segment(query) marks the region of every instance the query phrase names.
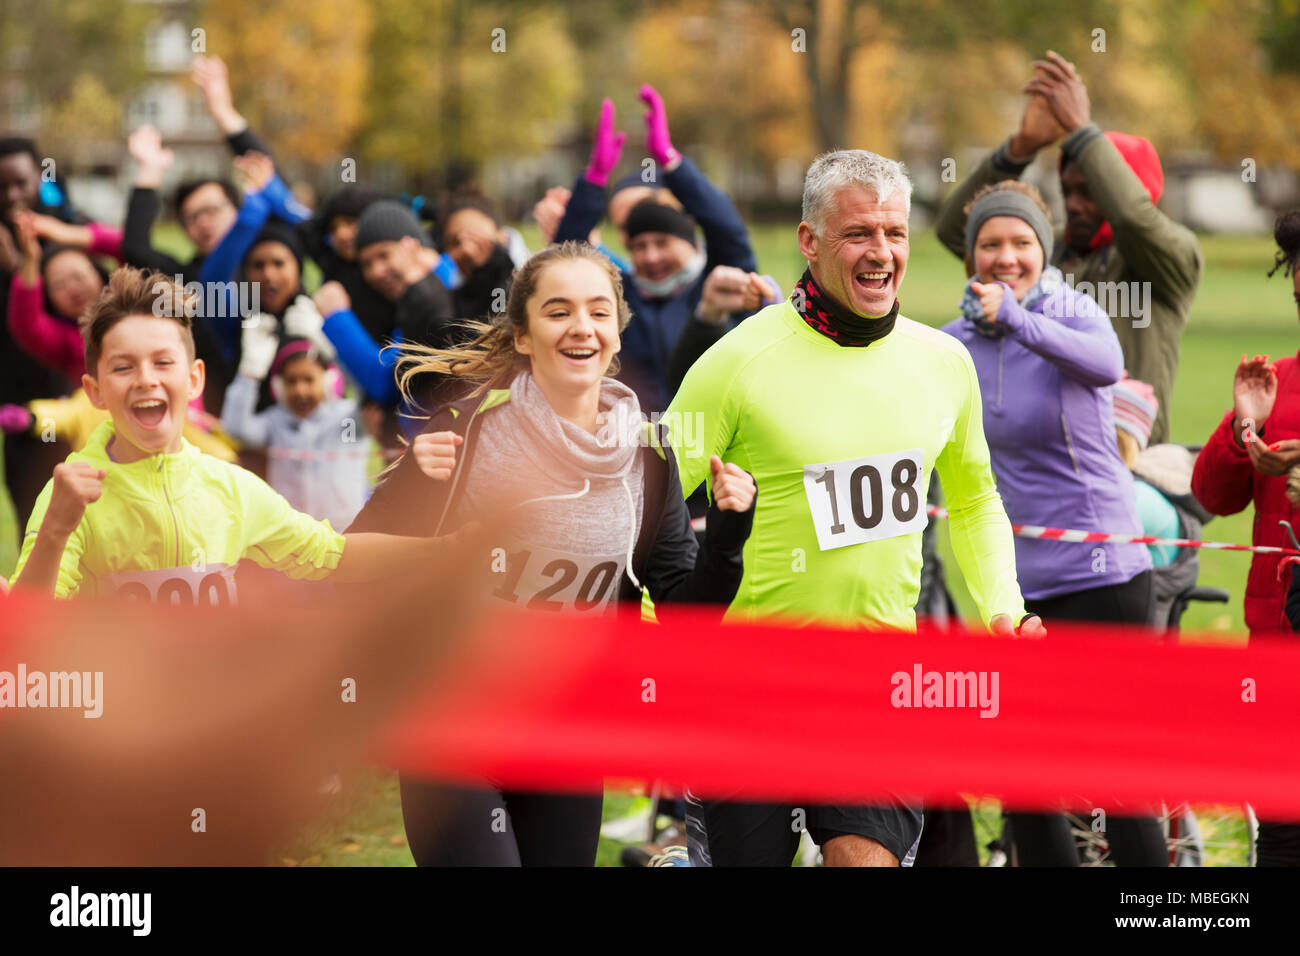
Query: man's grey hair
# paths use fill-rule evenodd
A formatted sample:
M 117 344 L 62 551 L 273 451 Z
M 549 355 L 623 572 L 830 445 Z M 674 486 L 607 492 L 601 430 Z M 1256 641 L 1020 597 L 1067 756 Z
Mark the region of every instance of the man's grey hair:
M 872 191 L 881 203 L 888 202 L 897 189 L 901 193 L 909 216 L 912 184 L 902 163 L 865 150 L 848 149 L 829 152 L 817 157 L 806 174 L 802 202 L 802 217 L 812 228 L 814 233 L 820 235 L 825 225 L 826 217 L 838 191 L 844 187 L 857 186 Z

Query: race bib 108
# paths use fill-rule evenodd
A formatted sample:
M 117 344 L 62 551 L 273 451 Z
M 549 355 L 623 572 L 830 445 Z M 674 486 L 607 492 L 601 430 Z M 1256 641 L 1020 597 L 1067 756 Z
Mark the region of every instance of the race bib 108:
M 924 449 L 910 450 L 838 462 L 804 465 L 804 485 L 820 549 L 827 550 L 905 535 L 923 530 L 928 521 L 922 484 Z

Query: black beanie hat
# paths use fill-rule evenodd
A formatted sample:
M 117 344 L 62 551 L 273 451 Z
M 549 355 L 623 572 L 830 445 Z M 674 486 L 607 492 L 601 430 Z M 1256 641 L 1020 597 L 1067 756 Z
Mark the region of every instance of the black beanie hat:
M 642 186 L 648 187 L 656 190 L 664 188 L 663 184 L 659 182 L 657 176 L 654 181 L 648 182 L 642 181 L 642 170 L 633 170 L 618 179 L 611 188 L 609 193 L 611 197 L 616 193 L 627 188 Z
M 661 232 L 676 236 L 694 244 L 696 240 L 694 222 L 688 215 L 672 206 L 660 203 L 651 196 L 636 204 L 628 214 L 625 224 L 625 229 L 628 241 L 640 234 L 648 232 Z
M 301 276 L 305 254 L 305 248 L 295 228 L 282 220 L 275 218 L 270 218 L 266 223 L 253 241 L 244 257 L 245 263 L 259 244 L 266 242 L 276 242 L 284 245 L 290 250 L 297 262 Z
M 355 246 L 358 253 L 369 244 L 386 241 L 396 241 L 408 236 L 416 239 L 427 246 L 431 244 L 427 234 L 410 208 L 395 200 L 380 200 L 367 205 L 359 218 Z
M 370 187 L 355 185 L 348 185 L 334 192 L 321 207 L 318 219 L 327 229 L 332 220 L 339 217 L 358 218 L 369 205 L 385 198 L 383 193 Z

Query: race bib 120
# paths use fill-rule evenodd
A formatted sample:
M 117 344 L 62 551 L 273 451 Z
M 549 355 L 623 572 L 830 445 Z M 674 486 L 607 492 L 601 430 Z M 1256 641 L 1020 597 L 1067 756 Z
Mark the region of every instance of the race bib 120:
M 923 530 L 928 521 L 922 484 L 924 449 L 913 449 L 905 451 L 838 462 L 804 465 L 804 485 L 820 549 L 827 550 L 905 535 Z
M 618 592 L 627 555 L 581 556 L 521 546 L 508 551 L 503 548 L 493 555 L 492 569 L 497 582 L 491 593 L 499 599 L 526 609 L 592 613 L 611 611 Z

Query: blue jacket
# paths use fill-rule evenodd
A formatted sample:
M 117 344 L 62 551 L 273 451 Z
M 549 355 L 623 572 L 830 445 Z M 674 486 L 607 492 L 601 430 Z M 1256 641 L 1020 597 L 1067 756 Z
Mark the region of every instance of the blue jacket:
M 666 300 L 646 300 L 638 291 L 629 269 L 623 267 L 624 293 L 633 318 L 622 336 L 619 379 L 634 389 L 645 413 L 664 411 L 672 397 L 669 381 L 669 358 L 698 305 L 705 280 L 716 266 L 725 265 L 756 272 L 757 264 L 745 224 L 728 196 L 708 181 L 702 172 L 685 156 L 677 168 L 664 174 L 664 183 L 703 230 L 707 254 L 706 265 L 698 281 L 678 295 Z M 591 184 L 580 174 L 553 241 L 585 241 L 604 213 L 608 203 L 605 188 Z
M 223 300 L 218 306 L 215 315 L 206 317 L 214 330 L 228 361 L 234 362 L 238 360 L 241 314 L 237 292 L 230 284 L 238 275 L 241 264 L 269 217 L 274 213 L 292 224 L 304 221 L 309 210 L 299 204 L 277 173 L 263 190 L 245 195 L 234 224 L 208 256 L 203 260 L 199 270 L 199 281 L 205 285 L 216 285 Z
M 992 338 L 981 335 L 965 317 L 942 328 L 965 344 L 974 361 L 983 401 L 984 426 L 998 487 L 1011 523 L 1141 535 L 1132 477 L 1118 453 L 1110 386 L 1122 378 L 1123 362 L 1120 345 L 1109 318 L 1092 299 L 1063 284 L 1029 311 L 1020 305 L 1008 289 L 996 319 L 1007 334 Z M 1017 573 L 1025 599 L 1036 600 L 1124 582 L 1152 567 L 1150 555 L 1143 545 L 1080 543 L 1015 537 Z

